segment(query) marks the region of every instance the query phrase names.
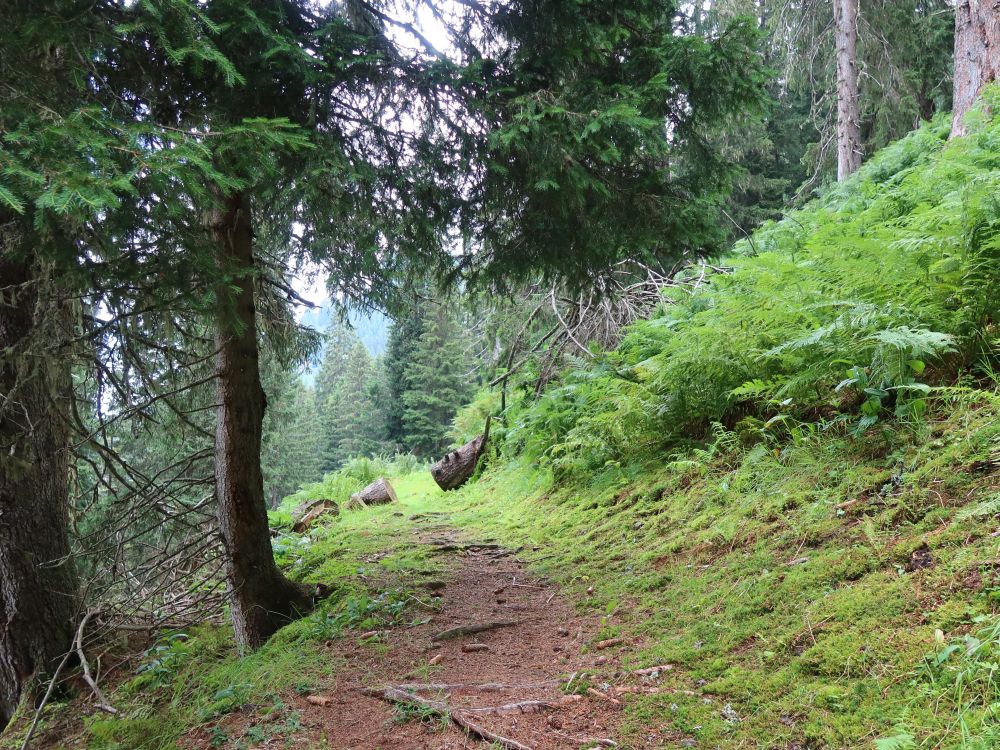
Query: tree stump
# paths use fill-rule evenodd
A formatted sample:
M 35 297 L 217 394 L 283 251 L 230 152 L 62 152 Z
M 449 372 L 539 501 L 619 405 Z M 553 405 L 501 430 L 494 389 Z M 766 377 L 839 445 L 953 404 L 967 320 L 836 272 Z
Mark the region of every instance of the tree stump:
M 360 491 L 353 494 L 345 505 L 346 510 L 356 509 L 374 505 L 386 504 L 399 501 L 389 480 L 385 478 L 380 478 Z
M 447 491 L 461 486 L 470 478 L 475 471 L 478 461 L 485 449 L 489 436 L 490 418 L 487 419 L 483 434 L 475 438 L 458 449 L 448 453 L 431 467 L 431 472 L 435 481 L 442 490 Z
M 301 533 L 310 527 L 320 516 L 327 515 L 335 515 L 339 513 L 339 506 L 333 500 L 320 499 L 307 504 L 297 509 L 294 515 L 295 521 L 292 530 L 296 533 Z

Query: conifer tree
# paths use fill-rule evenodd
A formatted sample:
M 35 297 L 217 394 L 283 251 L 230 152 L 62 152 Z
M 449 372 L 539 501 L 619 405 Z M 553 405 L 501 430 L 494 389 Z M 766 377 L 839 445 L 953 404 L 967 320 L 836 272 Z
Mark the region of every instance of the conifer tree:
M 424 330 L 424 321 L 419 309 L 413 307 L 394 321 L 391 326 L 383 362 L 385 385 L 385 438 L 394 451 L 405 449 L 408 445 L 404 414 L 406 409 L 403 398 L 410 387 L 410 366 Z
M 266 368 L 264 374 L 264 388 L 268 396 L 262 441 L 262 467 L 264 479 L 265 494 L 269 507 L 276 507 L 283 497 L 293 492 L 305 483 L 317 481 L 322 477 L 322 440 L 320 416 L 316 408 L 315 393 L 303 384 L 298 373 L 290 367 L 272 366 Z
M 447 305 L 438 304 L 426 313 L 424 330 L 413 351 L 407 370 L 407 388 L 403 394 L 403 423 L 406 446 L 419 457 L 430 457 L 439 454 L 447 445 L 447 433 L 455 413 L 472 396 L 468 375 L 469 368 L 455 318 Z
M 376 374 L 372 358 L 363 344 L 356 337 L 338 376 L 332 384 L 322 408 L 324 435 L 324 471 L 331 471 L 340 467 L 350 458 L 363 455 L 371 456 L 379 449 L 381 436 L 372 431 L 376 423 L 372 421 L 377 407 L 370 397 L 372 384 Z

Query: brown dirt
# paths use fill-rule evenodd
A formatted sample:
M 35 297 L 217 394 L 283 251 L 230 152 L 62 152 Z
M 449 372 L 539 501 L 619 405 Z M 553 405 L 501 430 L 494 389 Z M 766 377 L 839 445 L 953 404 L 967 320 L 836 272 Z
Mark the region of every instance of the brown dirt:
M 299 709 L 304 729 L 282 738 L 276 746 L 344 750 L 441 750 L 490 746 L 442 719 L 402 713 L 394 703 L 361 693 L 362 689 L 409 683 L 441 683 L 480 686 L 486 682 L 510 685 L 498 691 L 472 687 L 420 690 L 417 695 L 458 708 L 495 706 L 528 700 L 563 701 L 563 706 L 532 712 L 469 717 L 480 726 L 535 750 L 595 746 L 594 739 L 615 740 L 623 703 L 637 696 L 623 689 L 655 691 L 658 677 L 621 672 L 621 663 L 632 643 L 594 651 L 600 624 L 598 617 L 578 615 L 551 583 L 531 576 L 511 552 L 491 547 L 467 547 L 438 533 L 435 539 L 424 539 L 448 549 L 439 610 L 427 610 L 429 622 L 382 632 L 379 645 L 361 642 L 356 633 L 329 645 L 343 663 L 329 683 L 308 696 L 292 694 L 282 697 L 291 709 Z M 490 621 L 517 621 L 517 625 L 436 642 L 431 637 L 451 627 Z M 232 715 L 224 723 L 229 737 L 238 737 L 260 717 Z M 211 747 L 208 729 L 190 732 L 181 746 L 202 750 Z M 578 699 L 564 699 L 563 686 L 575 672 L 578 676 L 572 689 L 594 689 Z M 465 653 L 461 647 L 471 643 L 487 644 L 487 652 Z M 642 739 L 657 746 L 655 734 Z M 562 685 L 537 687 L 558 679 Z M 646 747 L 643 743 L 630 742 L 629 747 Z M 587 683 L 578 681 L 584 671 Z M 439 663 L 428 666 L 440 654 Z

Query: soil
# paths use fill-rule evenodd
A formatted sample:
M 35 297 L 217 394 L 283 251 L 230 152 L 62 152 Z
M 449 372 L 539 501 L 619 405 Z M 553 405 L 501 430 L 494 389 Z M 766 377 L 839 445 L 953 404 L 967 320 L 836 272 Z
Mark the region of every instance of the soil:
M 553 705 L 536 711 L 466 716 L 482 728 L 534 750 L 604 746 L 615 747 L 623 702 L 637 696 L 625 691 L 656 691 L 657 675 L 639 675 L 621 671 L 621 662 L 635 644 L 623 643 L 596 650 L 600 618 L 577 614 L 552 583 L 532 577 L 512 552 L 491 545 L 473 546 L 439 532 L 421 541 L 437 545 L 447 571 L 428 587 L 440 598 L 440 609 L 429 609 L 422 624 L 379 632 L 377 644 L 362 642 L 357 633 L 329 644 L 332 653 L 346 662 L 331 680 L 308 696 L 294 694 L 282 697 L 290 707 L 299 710 L 303 729 L 276 741 L 275 747 L 329 748 L 333 750 L 442 750 L 491 746 L 450 722 L 428 712 L 402 709 L 390 700 L 364 694 L 363 689 L 415 683 L 441 685 L 412 691 L 423 699 L 445 703 L 452 712 L 463 708 L 490 707 L 527 701 L 544 701 Z M 498 621 L 517 624 L 437 641 L 432 637 L 452 627 Z M 249 724 L 260 723 L 259 717 L 233 714 L 223 726 L 230 738 L 242 735 Z M 210 732 L 204 728 L 192 731 L 180 744 L 185 747 L 207 750 L 212 746 Z M 628 747 L 658 747 L 665 738 L 649 733 Z M 465 652 L 470 644 L 484 644 L 489 650 Z M 565 697 L 570 690 L 584 692 L 581 696 Z

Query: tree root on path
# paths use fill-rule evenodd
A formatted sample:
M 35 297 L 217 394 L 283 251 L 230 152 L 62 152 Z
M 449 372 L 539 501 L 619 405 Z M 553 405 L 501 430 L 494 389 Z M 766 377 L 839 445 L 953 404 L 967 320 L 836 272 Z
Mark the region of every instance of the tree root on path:
M 393 686 L 398 689 L 414 692 L 424 691 L 453 692 L 498 692 L 517 689 L 540 689 L 560 686 L 564 682 L 560 680 L 547 680 L 542 682 L 518 684 L 498 683 L 405 683 Z
M 471 734 L 485 741 L 495 743 L 510 750 L 532 750 L 531 748 L 512 739 L 501 736 L 486 729 L 468 718 L 467 713 L 493 711 L 500 709 L 510 710 L 516 704 L 488 709 L 452 709 L 444 702 L 422 698 L 412 693 L 390 686 L 383 688 L 363 688 L 362 693 L 394 703 L 416 706 L 448 719 Z M 536 700 L 532 703 L 542 703 Z
M 461 636 L 475 634 L 498 628 L 513 627 L 521 623 L 514 621 L 496 621 L 494 622 L 488 622 L 464 625 L 448 629 L 433 636 L 431 640 L 436 642 Z

